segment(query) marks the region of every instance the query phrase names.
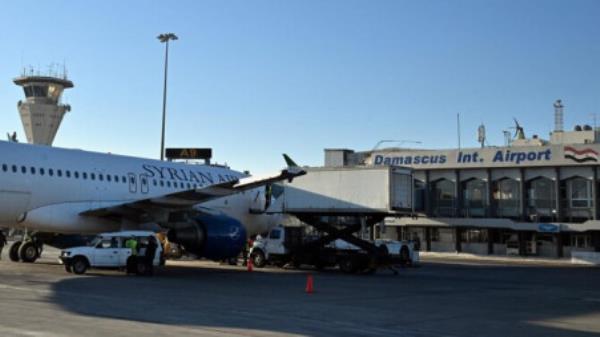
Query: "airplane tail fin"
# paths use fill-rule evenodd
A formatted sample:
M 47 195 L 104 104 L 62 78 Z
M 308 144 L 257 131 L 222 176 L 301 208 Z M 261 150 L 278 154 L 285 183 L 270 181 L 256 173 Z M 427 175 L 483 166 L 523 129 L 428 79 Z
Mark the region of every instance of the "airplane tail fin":
M 288 167 L 293 168 L 299 167 L 299 165 L 291 159 L 288 155 L 284 153 L 283 156 L 286 163 Z

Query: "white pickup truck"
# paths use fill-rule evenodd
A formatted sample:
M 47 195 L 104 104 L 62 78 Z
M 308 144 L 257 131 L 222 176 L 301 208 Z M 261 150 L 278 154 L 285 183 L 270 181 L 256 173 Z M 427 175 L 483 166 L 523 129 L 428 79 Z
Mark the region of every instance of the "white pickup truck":
M 153 266 L 159 266 L 164 264 L 162 251 L 162 247 L 155 233 L 150 231 L 124 231 L 120 232 L 104 233 L 97 235 L 94 240 L 87 246 L 69 248 L 62 251 L 59 260 L 64 265 L 67 272 L 72 272 L 76 274 L 83 274 L 90 268 L 119 269 L 125 269 L 128 264 L 128 262 L 135 266 L 135 272 L 139 275 L 147 275 L 149 271 L 145 263 L 145 251 L 149 240 L 153 238 L 157 246 L 153 261 Z M 137 256 L 132 256 L 132 249 L 126 247 L 126 241 L 133 238 L 138 242 L 137 249 Z

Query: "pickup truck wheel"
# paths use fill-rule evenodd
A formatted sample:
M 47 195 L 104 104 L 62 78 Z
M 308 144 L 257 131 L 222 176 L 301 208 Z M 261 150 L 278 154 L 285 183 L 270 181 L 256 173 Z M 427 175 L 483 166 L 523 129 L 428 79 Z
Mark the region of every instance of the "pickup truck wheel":
M 341 270 L 345 273 L 354 273 L 356 270 L 356 265 L 355 261 L 351 258 L 344 258 L 339 264 Z
M 258 250 L 253 252 L 251 257 L 252 259 L 253 265 L 258 268 L 261 268 L 265 266 L 266 264 L 266 259 L 264 253 L 260 250 Z
M 72 266 L 72 271 L 76 274 L 80 275 L 85 273 L 87 271 L 88 267 L 88 263 L 86 259 L 82 257 L 76 257 L 73 259 Z
M 10 246 L 9 253 L 9 257 L 11 261 L 15 262 L 19 262 L 20 259 L 19 254 L 19 249 L 22 242 L 20 241 L 16 241 Z
M 144 276 L 149 275 L 149 272 L 148 267 L 144 261 L 138 261 L 136 265 L 136 275 L 140 276 Z

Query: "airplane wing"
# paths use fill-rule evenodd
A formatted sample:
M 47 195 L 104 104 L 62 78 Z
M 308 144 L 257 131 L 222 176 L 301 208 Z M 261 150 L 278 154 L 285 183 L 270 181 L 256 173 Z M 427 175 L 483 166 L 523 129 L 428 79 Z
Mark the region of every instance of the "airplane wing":
M 133 201 L 108 207 L 104 207 L 87 210 L 79 214 L 85 216 L 112 217 L 120 217 L 125 216 L 134 217 L 138 217 L 144 214 L 160 212 L 166 212 L 190 208 L 199 203 L 208 201 L 213 199 L 230 195 L 246 190 L 284 180 L 291 180 L 295 177 L 306 174 L 305 171 L 297 167 L 289 167 L 273 175 L 257 176 L 252 176 L 209 186 L 167 194 L 160 196 Z

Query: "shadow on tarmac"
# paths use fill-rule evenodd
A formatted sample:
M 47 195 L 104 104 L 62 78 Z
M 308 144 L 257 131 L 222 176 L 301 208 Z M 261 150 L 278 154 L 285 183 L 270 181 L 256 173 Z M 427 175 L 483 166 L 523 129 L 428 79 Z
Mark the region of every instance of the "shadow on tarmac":
M 600 269 L 589 268 L 533 267 L 455 265 L 428 263 L 421 268 L 401 270 L 397 277 L 387 273 L 372 275 L 346 275 L 332 271 L 314 274 L 316 292 L 310 295 L 305 293 L 306 272 L 289 272 L 275 269 L 250 273 L 244 269 L 171 265 L 153 277 L 126 276 L 121 273 L 93 272 L 89 275 L 69 277 L 53 284 L 50 301 L 73 313 L 90 316 L 180 326 L 256 330 L 312 336 L 537 336 L 597 336 L 600 331 Z M 593 315 L 578 326 L 572 319 L 585 315 Z M 550 326 L 534 322 L 557 322 L 558 325 Z

